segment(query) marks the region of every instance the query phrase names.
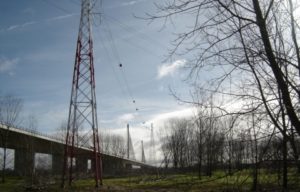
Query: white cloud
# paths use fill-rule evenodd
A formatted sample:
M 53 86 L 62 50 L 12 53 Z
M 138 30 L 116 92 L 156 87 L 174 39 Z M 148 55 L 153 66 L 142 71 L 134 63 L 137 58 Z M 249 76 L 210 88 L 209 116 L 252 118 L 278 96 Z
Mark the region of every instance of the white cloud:
M 26 27 L 32 25 L 42 23 L 46 21 L 50 22 L 53 21 L 61 20 L 66 19 L 77 15 L 79 14 L 65 14 L 67 15 L 62 15 L 50 18 L 43 21 L 34 21 L 26 22 L 22 24 L 20 24 L 12 25 L 6 28 L 7 29 L 3 29 L 0 31 L 10 31 Z
M 29 21 L 31 22 L 27 22 L 21 25 L 23 27 L 24 27 L 38 23 L 34 21 Z
M 14 25 L 10 26 L 5 30 L 9 31 L 14 30 L 16 29 L 25 27 L 31 25 L 38 23 L 34 21 L 29 21 L 31 22 L 26 22 L 22 24 Z
M 0 73 L 3 73 L 8 72 L 8 74 L 14 74 L 13 70 L 17 64 L 19 60 L 18 58 L 12 59 L 8 59 L 4 57 L 0 57 Z
M 58 17 L 53 17 L 47 20 L 48 21 L 52 21 L 65 19 L 71 17 L 78 15 L 79 14 L 65 14 L 67 15 L 56 16 Z
M 186 118 L 188 119 L 194 117 L 194 115 L 197 110 L 195 107 L 183 107 L 185 108 L 173 109 L 172 111 L 159 113 L 151 117 L 145 122 L 143 122 L 140 126 L 146 127 L 150 128 L 151 124 L 153 124 L 154 128 L 164 127 L 166 121 L 170 120 L 168 119 L 179 118 Z
M 118 121 L 121 123 L 127 123 L 129 121 L 133 120 L 135 118 L 135 114 L 131 113 L 126 113 L 128 114 L 124 114 L 118 117 Z
M 142 2 L 146 1 L 144 0 L 133 0 L 131 1 L 122 3 L 121 5 L 124 6 L 129 6 Z
M 7 31 L 10 31 L 15 29 L 19 27 L 19 25 L 12 25 L 11 27 L 10 25 L 7 29 Z
M 186 118 L 191 117 L 193 116 L 196 109 L 194 108 L 196 107 L 187 107 L 189 108 L 185 108 L 169 112 L 158 114 L 151 120 L 149 121 L 151 122 L 160 124 L 169 119 L 174 118 Z
M 177 60 L 172 63 L 168 64 L 164 64 L 160 66 L 159 65 L 158 72 L 157 78 L 159 79 L 169 75 L 173 75 L 178 69 L 185 66 L 187 62 L 185 59 L 179 59 L 181 60 Z
M 123 6 L 127 6 L 136 4 L 138 2 L 136 1 L 130 1 L 128 2 L 122 3 Z

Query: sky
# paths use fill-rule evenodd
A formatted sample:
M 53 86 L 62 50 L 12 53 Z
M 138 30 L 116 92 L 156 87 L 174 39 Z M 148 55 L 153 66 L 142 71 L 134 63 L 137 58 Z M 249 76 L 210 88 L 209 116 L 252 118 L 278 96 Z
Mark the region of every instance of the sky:
M 151 22 L 136 17 L 145 17 L 146 13 L 156 14 L 157 10 L 154 3 L 163 1 L 147 0 L 103 0 L 102 7 L 98 6 L 95 10 L 93 29 L 96 90 L 99 131 L 112 132 L 125 136 L 126 124 L 129 123 L 132 128 L 131 136 L 134 144 L 141 140 L 149 140 L 149 127 L 152 122 L 155 128 L 161 127 L 165 119 L 176 117 L 187 117 L 193 113 L 192 107 L 187 105 L 179 104 L 170 93 L 170 87 L 183 98 L 189 98 L 189 88 L 184 81 L 187 73 L 186 66 L 189 59 L 182 56 L 167 57 L 176 33 L 183 31 L 191 21 L 185 17 L 175 17 L 176 24 L 169 23 L 165 26 L 163 20 L 158 20 Z M 67 121 L 71 90 L 71 82 L 75 56 L 75 50 L 80 18 L 80 0 L 62 0 L 58 1 L 48 0 L 13 0 L 7 1 L 1 0 L 0 8 L 0 95 L 10 94 L 20 98 L 24 101 L 23 116 L 33 115 L 37 120 L 37 127 L 38 131 L 51 134 L 57 130 L 63 121 Z M 122 68 L 118 67 L 122 62 Z

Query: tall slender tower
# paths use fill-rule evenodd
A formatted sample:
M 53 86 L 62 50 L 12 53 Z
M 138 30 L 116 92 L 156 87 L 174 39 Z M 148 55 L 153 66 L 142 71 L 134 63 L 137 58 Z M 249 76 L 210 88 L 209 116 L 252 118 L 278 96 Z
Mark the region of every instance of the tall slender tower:
M 150 148 L 149 153 L 150 151 L 149 158 L 149 163 L 151 164 L 155 164 L 156 158 L 155 145 L 154 136 L 153 123 L 151 123 L 151 128 L 150 132 L 151 130 L 150 141 Z
M 91 168 L 95 178 L 96 186 L 97 187 L 102 184 L 102 164 L 100 152 L 96 104 L 95 86 L 94 69 L 93 56 L 92 23 L 92 9 L 94 2 L 93 0 L 81 0 L 81 13 L 78 37 L 76 51 L 72 85 L 70 106 L 69 109 L 68 124 L 65 145 L 65 152 L 63 166 L 62 186 L 65 186 L 65 182 L 67 179 L 70 186 L 75 176 L 74 172 L 78 170 L 77 161 L 79 165 L 79 160 L 77 160 L 78 150 L 76 150 L 80 142 L 78 138 L 79 128 L 85 132 L 90 133 L 91 139 L 90 144 L 92 151 L 90 155 L 92 164 Z
M 129 128 L 129 124 L 127 124 L 127 159 L 131 159 L 133 160 L 137 159 L 135 158 L 135 154 L 131 138 Z
M 129 124 L 127 124 L 127 159 L 129 159 L 130 155 L 130 139 L 131 141 L 129 129 Z
M 146 160 L 144 150 L 143 139 L 141 142 L 141 149 L 142 153 L 141 158 L 142 163 L 146 163 Z

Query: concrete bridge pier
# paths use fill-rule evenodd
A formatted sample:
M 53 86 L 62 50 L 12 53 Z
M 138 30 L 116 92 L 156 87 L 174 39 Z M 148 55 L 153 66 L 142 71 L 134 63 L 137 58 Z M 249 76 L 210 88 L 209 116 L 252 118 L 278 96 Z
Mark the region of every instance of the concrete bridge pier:
M 25 149 L 16 149 L 15 152 L 15 156 L 14 161 L 15 164 L 14 169 L 17 175 L 22 176 L 29 176 L 33 173 L 34 167 L 34 155 L 35 153 L 31 151 L 29 151 Z
M 132 164 L 128 163 L 125 163 L 125 168 L 128 170 L 132 169 L 133 165 L 132 167 Z
M 62 174 L 63 168 L 63 162 L 64 158 L 62 154 L 52 154 L 52 172 L 55 174 Z
M 87 162 L 88 162 L 88 158 L 86 156 L 82 156 L 82 155 L 78 157 L 77 156 L 76 163 L 76 167 L 77 167 L 79 172 L 82 173 L 87 173 L 88 169 Z

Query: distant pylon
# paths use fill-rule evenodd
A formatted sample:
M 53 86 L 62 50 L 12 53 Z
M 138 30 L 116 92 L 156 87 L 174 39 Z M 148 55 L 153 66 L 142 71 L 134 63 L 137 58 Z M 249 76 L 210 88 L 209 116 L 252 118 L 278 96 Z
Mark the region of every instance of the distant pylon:
M 131 159 L 135 160 L 136 158 L 135 159 L 135 154 L 131 138 L 129 128 L 129 124 L 127 124 L 127 159 Z
M 130 137 L 129 128 L 129 124 L 127 124 L 127 159 L 129 159 L 130 153 Z
M 142 156 L 141 161 L 144 163 L 146 163 L 146 160 L 144 151 L 143 140 L 141 142 L 141 146 Z
M 151 127 L 150 130 L 151 128 L 150 143 L 149 158 L 149 162 L 147 163 L 154 164 L 156 160 L 155 146 L 154 137 L 153 123 L 151 123 Z
M 78 140 L 78 130 L 79 128 L 86 132 L 91 132 L 91 136 L 92 140 L 90 144 L 92 151 L 91 155 L 92 169 L 97 187 L 102 184 L 102 164 L 100 152 L 96 104 L 95 85 L 94 69 L 93 50 L 93 46 L 91 20 L 92 9 L 93 5 L 90 0 L 81 0 L 81 13 L 79 31 L 78 35 L 74 68 L 70 103 L 68 121 L 67 132 L 65 144 L 65 150 L 63 166 L 62 184 L 63 188 L 67 179 L 70 186 L 75 176 L 74 172 L 78 169 L 76 157 L 79 155 L 76 151 L 76 147 L 81 141 Z

